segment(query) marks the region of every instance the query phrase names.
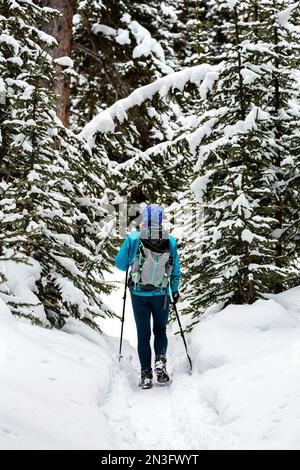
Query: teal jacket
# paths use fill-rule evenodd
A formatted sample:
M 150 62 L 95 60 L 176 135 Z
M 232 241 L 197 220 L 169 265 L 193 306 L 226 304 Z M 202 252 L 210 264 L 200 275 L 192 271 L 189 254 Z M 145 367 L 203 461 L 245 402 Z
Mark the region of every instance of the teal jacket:
M 140 232 L 136 230 L 128 235 L 124 241 L 115 259 L 115 264 L 119 270 L 126 271 L 134 261 L 136 257 L 138 251 L 140 239 Z M 170 254 L 173 259 L 173 267 L 171 275 L 171 286 L 172 292 L 178 291 L 181 274 L 180 268 L 180 264 L 177 247 L 177 243 L 174 237 L 171 235 L 169 236 L 170 242 Z M 151 291 L 143 291 L 138 288 L 131 287 L 132 294 L 144 296 L 165 295 L 166 293 L 166 288 L 158 289 Z

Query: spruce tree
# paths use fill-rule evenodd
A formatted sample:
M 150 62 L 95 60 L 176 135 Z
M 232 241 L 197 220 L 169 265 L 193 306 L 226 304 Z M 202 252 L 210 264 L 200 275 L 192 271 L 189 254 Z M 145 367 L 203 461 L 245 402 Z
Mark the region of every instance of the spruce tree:
M 273 165 L 272 169 L 273 199 L 271 203 L 276 221 L 274 227 L 273 236 L 276 241 L 276 253 L 275 262 L 278 267 L 288 267 L 290 272 L 287 282 L 280 280 L 274 287 L 276 293 L 294 285 L 299 282 L 298 262 L 299 244 L 299 155 L 300 141 L 299 137 L 300 99 L 299 83 L 297 73 L 300 63 L 299 45 L 300 37 L 299 25 L 300 21 L 300 3 L 288 0 L 274 0 L 270 2 L 256 2 L 255 9 L 258 24 L 256 28 L 256 33 L 260 42 L 266 45 L 265 54 L 260 58 L 265 71 L 262 87 L 263 96 L 267 111 L 271 114 L 270 127 L 273 138 L 270 143 Z
M 294 179 L 288 169 L 298 144 L 295 126 L 299 126 L 299 116 L 295 75 L 295 55 L 291 54 L 294 47 L 297 30 L 289 21 L 280 25 L 280 18 L 286 18 L 291 1 L 263 2 L 238 1 L 234 2 L 220 2 L 220 11 L 225 10 L 231 21 L 224 23 L 224 31 L 233 43 L 228 43 L 219 83 L 210 96 L 210 102 L 218 103 L 218 109 L 213 108 L 200 118 L 199 126 L 207 126 L 208 118 L 214 121 L 209 131 L 209 139 L 193 144 L 198 158 L 197 168 L 200 173 L 193 186 L 204 208 L 203 229 L 200 234 L 195 233 L 197 243 L 186 250 L 186 296 L 190 304 L 187 312 L 193 312 L 194 321 L 198 321 L 199 315 L 213 305 L 220 308 L 229 303 L 251 303 L 262 294 L 290 286 L 295 278 L 295 249 L 289 239 L 284 253 L 282 240 L 290 229 L 295 235 L 295 216 L 291 214 L 288 206 L 296 195 Z M 281 29 L 280 39 L 277 44 L 276 35 Z M 292 30 L 294 35 L 286 33 Z
M 129 150 L 124 162 L 114 165 L 114 170 L 126 176 L 124 187 L 142 185 L 151 189 L 150 195 L 157 201 L 169 201 L 168 192 L 174 197 L 174 182 L 188 200 L 203 209 L 202 226 L 191 220 L 187 220 L 186 229 L 192 239 L 186 241 L 186 299 L 189 304 L 188 312 L 194 312 L 193 322 L 210 307 L 221 308 L 229 303 L 251 303 L 266 293 L 275 292 L 293 285 L 298 279 L 297 256 L 298 232 L 298 158 L 299 92 L 297 67 L 299 59 L 297 17 L 299 10 L 296 5 L 288 0 L 259 2 L 247 0 L 227 1 L 211 2 L 213 19 L 226 41 L 215 67 L 188 68 L 179 74 L 169 74 L 166 81 L 158 80 L 149 87 L 142 87 L 103 113 L 85 128 L 82 135 L 90 141 L 104 145 L 116 135 L 124 138 L 127 120 L 131 120 L 131 109 L 138 105 L 141 112 L 151 104 L 151 113 L 160 115 L 174 109 L 174 102 L 180 103 L 169 138 L 145 150 L 137 148 L 135 141 L 126 138 Z M 198 62 L 206 60 L 214 41 L 209 37 L 203 55 L 199 49 Z M 196 202 L 189 192 L 187 183 L 188 177 L 193 181 L 192 187 L 196 195 Z M 192 78 L 200 72 L 201 78 Z
M 52 59 L 47 50 L 54 42 L 53 38 L 40 30 L 41 23 L 57 14 L 32 2 L 25 3 L 9 0 L 0 4 L 1 23 L 0 28 L 1 75 L 6 86 L 6 101 L 1 110 L 1 131 L 2 135 L 1 150 L 1 224 L 4 228 L 4 234 L 1 239 L 1 263 L 5 278 L 1 290 L 4 299 L 12 306 L 13 312 L 44 324 L 61 327 L 69 316 L 77 318 L 96 328 L 95 316 L 108 313 L 101 300 L 100 293 L 108 290 L 100 274 L 108 267 L 108 258 L 112 251 L 112 244 L 109 240 L 109 221 L 105 221 L 110 194 L 107 188 L 107 176 L 104 156 L 98 160 L 80 139 L 64 128 L 55 113 L 56 98 L 51 91 L 51 84 L 55 77 L 55 69 Z M 12 284 L 11 265 L 19 277 L 17 286 Z M 26 279 L 26 268 L 30 270 L 31 282 Z
M 172 1 L 159 2 L 155 0 L 146 3 L 138 1 L 131 2 L 127 1 L 108 2 L 95 0 L 89 3 L 79 1 L 74 23 L 74 57 L 79 79 L 73 86 L 73 125 L 77 128 L 103 110 L 131 93 L 136 88 L 147 84 L 178 69 L 180 65 L 182 50 L 183 24 L 180 18 L 184 2 L 180 1 L 175 7 Z M 176 100 L 168 98 L 157 99 L 152 103 L 145 103 L 139 108 L 131 108 L 127 122 L 119 126 L 114 133 L 97 137 L 96 147 L 107 152 L 110 161 L 120 165 L 124 176 L 124 163 L 140 155 L 141 159 L 148 149 L 167 139 L 171 140 L 177 131 L 179 110 Z M 149 201 L 149 194 L 154 199 L 160 200 L 161 179 L 157 183 L 150 178 L 141 178 L 142 175 L 160 172 L 155 163 L 147 168 L 147 162 L 144 168 L 131 165 L 125 176 L 126 186 L 123 175 L 121 179 L 122 186 L 115 178 L 116 187 L 122 195 L 129 195 L 131 202 Z M 163 185 L 170 195 L 176 190 L 176 184 L 169 186 L 173 179 L 171 175 Z

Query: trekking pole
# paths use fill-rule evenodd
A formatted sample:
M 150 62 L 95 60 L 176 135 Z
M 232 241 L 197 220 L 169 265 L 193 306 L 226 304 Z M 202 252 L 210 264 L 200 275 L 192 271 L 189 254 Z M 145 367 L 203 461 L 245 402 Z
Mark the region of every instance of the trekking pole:
M 123 298 L 123 309 L 121 321 L 121 331 L 120 340 L 119 353 L 118 358 L 120 363 L 122 356 L 121 352 L 122 350 L 122 346 L 123 334 L 125 315 L 125 309 L 126 303 L 127 289 L 128 277 L 129 267 L 126 271 L 125 282 L 125 286 Z
M 187 344 L 185 338 L 181 323 L 180 319 L 175 302 L 173 301 L 172 303 L 177 319 L 179 325 L 180 331 L 184 344 L 188 360 L 190 365 L 191 371 L 192 374 L 192 362 L 188 352 Z

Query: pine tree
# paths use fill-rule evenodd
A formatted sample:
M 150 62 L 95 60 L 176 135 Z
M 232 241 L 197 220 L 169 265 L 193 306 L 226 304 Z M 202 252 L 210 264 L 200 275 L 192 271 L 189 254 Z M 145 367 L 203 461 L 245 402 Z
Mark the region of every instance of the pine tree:
M 221 52 L 222 61 L 215 66 L 192 67 L 158 80 L 148 87 L 142 87 L 101 114 L 85 127 L 82 136 L 93 143 L 105 145 L 116 134 L 124 138 L 127 120 L 131 120 L 131 109 L 138 105 L 141 113 L 151 105 L 151 114 L 166 115 L 176 101 L 180 103 L 170 138 L 143 151 L 136 146 L 134 140 L 126 139 L 127 153 L 124 163 L 116 164 L 114 169 L 127 177 L 123 186 L 128 190 L 128 180 L 137 187 L 136 175 L 140 175 L 140 183 L 151 190 L 150 195 L 157 201 L 169 201 L 168 192 L 174 197 L 174 187 L 184 192 L 191 203 L 203 208 L 202 226 L 189 219 L 185 230 L 195 237 L 186 243 L 186 299 L 189 304 L 188 312 L 194 312 L 192 323 L 209 307 L 220 308 L 229 303 L 252 303 L 266 292 L 275 292 L 294 284 L 298 278 L 297 258 L 298 228 L 298 206 L 299 92 L 297 68 L 299 57 L 298 50 L 297 5 L 288 0 L 258 2 L 250 0 L 223 0 L 218 3 L 211 1 L 213 17 L 219 12 L 218 28 L 227 41 Z M 188 176 L 195 180 L 192 185 L 197 199 L 186 193 Z M 204 58 L 214 42 L 208 37 Z M 201 51 L 198 60 L 202 62 Z
M 273 136 L 270 146 L 273 162 L 273 201 L 269 203 L 273 206 L 274 216 L 276 220 L 273 235 L 276 240 L 276 255 L 275 262 L 278 267 L 288 266 L 291 271 L 287 282 L 280 280 L 275 286 L 275 293 L 282 291 L 298 282 L 299 278 L 297 267 L 298 263 L 299 205 L 299 150 L 300 142 L 299 135 L 300 99 L 299 84 L 297 74 L 300 63 L 299 47 L 300 33 L 299 29 L 300 13 L 300 3 L 287 0 L 274 0 L 270 2 L 256 2 L 255 11 L 258 22 L 256 33 L 262 43 L 267 44 L 267 49 L 261 58 L 265 73 L 263 83 L 266 108 L 271 115 L 270 126 Z
M 114 1 L 103 1 L 95 0 L 91 2 L 79 1 L 74 22 L 74 55 L 77 71 L 80 77 L 79 82 L 74 84 L 73 94 L 74 100 L 73 112 L 76 125 L 80 127 L 101 110 L 111 105 L 116 101 L 129 95 L 131 91 L 140 85 L 144 85 L 163 75 L 172 71 L 167 62 L 174 64 L 171 58 L 167 59 L 165 51 L 157 37 L 162 21 L 159 22 L 158 9 L 160 2 L 152 1 L 146 5 L 140 2 Z M 136 114 L 135 123 L 138 128 L 142 138 L 148 138 L 149 130 L 146 122 Z M 170 46 L 165 39 L 166 50 L 170 50 Z
M 138 1 L 131 2 L 127 1 L 105 2 L 96 0 L 92 2 L 79 2 L 75 22 L 75 33 L 74 46 L 76 70 L 80 79 L 73 87 L 74 104 L 73 108 L 74 126 L 78 127 L 115 102 L 127 96 L 136 88 L 147 84 L 179 68 L 182 49 L 181 37 L 184 26 L 179 18 L 184 2 L 180 1 L 175 7 L 172 1 L 159 2 L 155 0 L 146 3 Z M 110 161 L 122 165 L 134 156 L 143 155 L 148 149 L 166 139 L 171 140 L 177 131 L 179 108 L 174 99 L 155 99 L 155 103 L 145 103 L 138 109 L 133 107 L 129 114 L 129 121 L 118 127 L 114 133 L 97 137 L 97 147 L 107 152 Z M 153 173 L 154 166 L 156 174 L 159 170 L 156 164 L 144 168 L 131 166 L 125 177 L 126 185 L 122 176 L 122 186 L 115 180 L 119 192 L 124 195 L 129 195 L 131 202 L 149 201 L 149 193 L 155 199 L 160 199 L 161 179 L 157 183 L 147 176 L 143 185 L 141 176 Z M 177 187 L 171 184 L 173 179 L 173 175 L 167 179 L 163 178 L 163 186 L 170 195 Z
M 228 39 L 222 26 L 227 19 L 227 13 L 218 0 L 194 0 L 190 13 L 185 35 L 187 39 L 189 49 L 185 59 L 186 65 L 195 65 L 199 63 L 219 63 L 222 57 L 222 52 Z
M 108 313 L 101 300 L 100 293 L 108 290 L 101 277 L 101 273 L 108 267 L 108 258 L 112 250 L 112 244 L 108 240 L 110 223 L 105 221 L 110 194 L 106 188 L 107 178 L 104 154 L 101 160 L 96 159 L 84 143 L 70 131 L 66 130 L 55 114 L 56 98 L 51 91 L 51 84 L 55 78 L 55 69 L 52 59 L 47 50 L 54 42 L 53 38 L 42 32 L 40 26 L 44 21 L 53 17 L 56 13 L 31 2 L 24 3 L 13 0 L 0 3 L 0 12 L 2 16 L 0 37 L 1 75 L 6 86 L 6 102 L 1 113 L 1 130 L 2 134 L 1 151 L 1 224 L 4 228 L 0 254 L 5 278 L 1 290 L 3 297 L 12 307 L 14 313 L 42 323 L 60 327 L 64 324 L 66 317 L 73 316 L 97 328 L 94 317 Z M 12 265 L 19 279 L 16 287 L 12 281 Z
M 287 34 L 287 29 L 297 30 L 287 23 L 281 31 L 281 62 L 280 66 L 274 30 L 278 30 L 280 15 L 285 16 L 290 2 L 277 2 L 277 9 L 269 2 L 237 2 L 220 2 L 220 10 L 225 9 L 231 20 L 223 26 L 227 36 L 232 38 L 232 45 L 228 43 L 219 83 L 210 96 L 210 102 L 218 103 L 218 109 L 210 109 L 199 121 L 199 126 L 207 126 L 209 120 L 214 123 L 209 125 L 209 139 L 194 144 L 198 150 L 198 170 L 200 174 L 193 185 L 204 206 L 203 234 L 187 251 L 187 299 L 190 303 L 187 312 L 193 312 L 194 321 L 198 321 L 199 315 L 214 304 L 220 308 L 228 303 L 251 303 L 259 296 L 266 292 L 277 291 L 279 286 L 287 288 L 296 274 L 293 259 L 283 252 L 281 237 L 287 233 L 288 225 L 295 217 L 289 215 L 288 203 L 292 197 L 292 192 L 287 190 L 287 181 L 294 181 L 286 167 L 286 163 L 291 163 L 294 148 L 298 146 L 295 125 L 299 125 L 299 112 L 297 106 L 295 75 L 295 60 L 291 54 L 292 36 Z M 282 90 L 280 104 L 278 104 L 278 89 Z M 286 247 L 295 252 L 289 241 Z M 199 256 L 199 242 L 202 250 Z M 293 97 L 289 102 L 287 96 Z M 284 211 L 282 204 L 285 200 Z

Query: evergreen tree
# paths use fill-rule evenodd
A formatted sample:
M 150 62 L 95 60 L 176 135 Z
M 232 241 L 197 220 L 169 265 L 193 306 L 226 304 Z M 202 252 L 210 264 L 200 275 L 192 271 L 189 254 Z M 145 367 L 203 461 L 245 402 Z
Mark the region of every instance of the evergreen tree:
M 278 267 L 288 266 L 291 271 L 287 282 L 280 281 L 275 284 L 275 293 L 279 292 L 299 282 L 299 273 L 297 275 L 299 234 L 299 151 L 300 142 L 299 135 L 300 99 L 299 84 L 297 73 L 300 63 L 299 47 L 300 33 L 299 29 L 300 15 L 300 3 L 289 0 L 274 0 L 270 2 L 255 2 L 255 13 L 257 21 L 256 34 L 260 42 L 266 45 L 266 50 L 261 60 L 265 73 L 262 82 L 262 88 L 266 109 L 270 114 L 270 128 L 273 138 L 270 143 L 270 149 L 273 165 L 272 169 L 273 195 L 272 205 L 276 222 L 274 226 L 273 236 L 276 240 L 276 253 L 275 262 Z
M 185 61 L 188 65 L 202 63 L 219 63 L 222 57 L 222 52 L 228 39 L 225 31 L 223 27 L 224 23 L 227 19 L 227 11 L 222 6 L 218 0 L 195 0 L 191 9 L 185 35 L 187 36 L 188 52 L 185 57 Z
M 161 15 L 157 14 L 160 9 L 160 2 L 155 1 L 145 4 L 140 2 L 114 1 L 104 1 L 95 0 L 87 2 L 83 0 L 78 2 L 77 11 L 74 20 L 74 56 L 78 74 L 80 78 L 79 82 L 74 83 L 73 94 L 74 99 L 73 118 L 78 121 L 74 124 L 80 127 L 100 111 L 111 105 L 116 101 L 127 96 L 134 89 L 172 71 L 174 64 L 170 42 L 163 36 L 166 31 L 166 26 L 160 31 L 162 24 Z M 148 138 L 149 132 L 146 121 L 136 114 L 135 123 L 138 128 L 142 138 Z M 159 40 L 163 38 L 163 45 Z
M 182 39 L 185 26 L 180 18 L 187 2 L 179 1 L 175 7 L 172 1 L 159 2 L 155 0 L 146 3 L 138 1 L 130 2 L 126 1 L 106 2 L 96 0 L 93 2 L 79 1 L 75 22 L 74 58 L 79 78 L 73 87 L 75 126 L 80 126 L 116 101 L 126 97 L 136 88 L 147 84 L 179 68 L 181 59 L 183 43 Z M 124 175 L 124 169 L 123 164 L 134 156 L 142 159 L 148 149 L 162 141 L 173 139 L 178 129 L 178 116 L 181 112 L 176 102 L 173 98 L 156 99 L 154 103 L 145 102 L 139 109 L 132 107 L 129 114 L 129 121 L 119 126 L 113 134 L 97 136 L 97 148 L 103 148 L 107 153 L 110 161 L 120 164 Z M 116 179 L 116 186 L 121 194 L 130 196 L 131 202 L 143 202 L 149 200 L 149 194 L 158 201 L 161 197 L 159 188 L 164 187 L 170 195 L 176 191 L 174 173 L 156 182 L 150 177 L 142 178 L 143 175 L 160 172 L 160 165 L 142 166 L 131 165 L 125 176 L 126 185 L 122 176 L 122 187 Z
M 102 271 L 108 268 L 108 258 L 111 254 L 112 244 L 108 239 L 110 223 L 105 221 L 110 195 L 106 188 L 107 182 L 105 155 L 97 159 L 80 139 L 65 129 L 55 114 L 56 98 L 51 91 L 51 84 L 55 77 L 55 71 L 52 59 L 47 50 L 54 42 L 53 38 L 41 31 L 40 24 L 57 13 L 30 2 L 8 0 L 0 3 L 1 25 L 0 37 L 1 75 L 6 87 L 6 103 L 1 109 L 1 209 L 1 224 L 4 228 L 4 234 L 1 238 L 0 256 L 5 279 L 1 288 L 3 298 L 11 304 L 13 312 L 43 323 L 59 327 L 63 325 L 66 317 L 73 316 L 97 328 L 94 317 L 108 313 L 100 298 L 100 293 L 109 290 L 101 278 Z M 16 272 L 17 286 L 12 282 L 12 266 Z M 28 287 L 28 269 L 31 279 Z M 22 290 L 22 282 L 27 288 Z
M 141 183 L 150 186 L 156 199 L 168 200 L 163 191 L 174 193 L 171 185 L 161 183 L 158 196 L 151 184 L 154 179 L 160 183 L 164 174 L 166 182 L 171 175 L 182 190 L 173 170 L 180 168 L 179 178 L 184 186 L 194 164 L 198 176 L 193 184 L 199 203 L 204 209 L 203 227 L 197 228 L 196 242 L 187 243 L 186 258 L 187 273 L 193 282 L 187 282 L 186 296 L 196 317 L 213 304 L 223 306 L 230 302 L 239 303 L 251 303 L 265 292 L 277 291 L 296 282 L 296 241 L 298 229 L 295 223 L 296 207 L 287 208 L 289 199 L 297 201 L 298 167 L 297 161 L 299 112 L 299 90 L 296 79 L 298 30 L 296 24 L 298 9 L 289 0 L 276 2 L 228 1 L 223 0 L 217 3 L 211 2 L 213 18 L 219 11 L 220 17 L 216 23 L 227 41 L 222 50 L 222 61 L 215 69 L 218 73 L 217 83 L 214 71 L 208 70 L 196 96 L 191 85 L 187 86 L 189 69 L 183 75 L 169 74 L 167 86 L 159 80 L 151 87 L 156 90 L 148 96 L 146 86 L 111 108 L 111 118 L 124 123 L 130 116 L 126 114 L 139 94 L 137 104 L 146 103 L 151 99 L 154 110 L 163 101 L 166 107 L 173 101 L 166 98 L 168 93 L 179 88 L 184 108 L 177 114 L 176 129 L 169 140 L 144 152 L 138 152 L 132 147 L 134 158 L 117 169 L 122 171 L 129 168 L 128 179 L 133 179 L 134 171 L 142 176 Z M 208 50 L 214 42 L 208 37 Z M 192 233 L 193 225 L 187 228 Z
M 220 10 L 225 9 L 231 19 L 224 26 L 227 37 L 232 38 L 228 44 L 220 78 L 210 97 L 210 103 L 218 103 L 218 108 L 209 109 L 199 120 L 199 127 L 210 127 L 205 133 L 210 137 L 194 144 L 198 159 L 197 169 L 200 173 L 193 186 L 204 207 L 204 220 L 200 235 L 195 233 L 196 243 L 191 243 L 186 251 L 186 295 L 190 305 L 187 311 L 193 313 L 194 322 L 198 320 L 200 314 L 214 304 L 220 308 L 228 303 L 251 303 L 260 295 L 290 286 L 295 280 L 295 249 L 287 235 L 290 229 L 294 236 L 298 230 L 295 226 L 295 213 L 291 214 L 288 204 L 296 197 L 295 182 L 296 154 L 299 143 L 295 126 L 299 126 L 299 91 L 295 79 L 295 70 L 296 46 L 295 37 L 300 33 L 290 20 L 296 9 L 289 1 L 271 2 L 238 1 L 234 2 L 220 2 Z M 287 17 L 289 12 L 290 19 L 284 25 L 282 19 Z M 286 236 L 287 242 L 283 250 L 283 240 Z M 279 38 L 276 45 L 276 30 Z

